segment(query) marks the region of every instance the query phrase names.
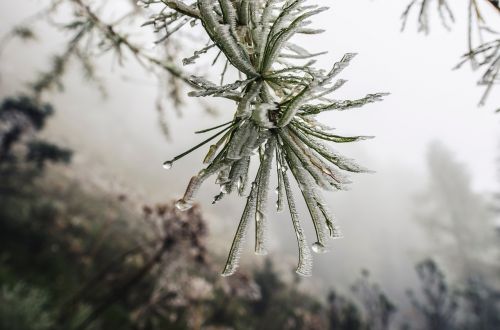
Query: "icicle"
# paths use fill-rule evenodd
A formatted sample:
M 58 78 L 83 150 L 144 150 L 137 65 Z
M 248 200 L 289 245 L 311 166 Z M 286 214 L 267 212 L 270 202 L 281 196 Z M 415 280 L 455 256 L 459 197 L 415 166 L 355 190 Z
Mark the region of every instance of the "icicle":
M 266 221 L 267 205 L 268 194 L 273 156 L 274 156 L 276 144 L 276 139 L 270 139 L 267 144 L 262 162 L 258 172 L 257 183 L 258 187 L 257 200 L 257 209 L 255 217 L 256 229 L 255 254 L 264 255 L 267 253 L 266 246 L 266 235 L 267 225 Z
M 326 238 L 325 229 L 326 225 L 324 220 L 315 200 L 314 187 L 315 186 L 311 181 L 308 173 L 300 166 L 300 162 L 294 153 L 288 154 L 287 152 L 286 157 L 287 162 L 288 162 L 294 176 L 298 183 L 307 206 L 309 212 L 313 222 L 318 242 L 324 246 L 326 246 Z
M 304 232 L 298 215 L 293 197 L 292 189 L 291 189 L 288 177 L 286 174 L 281 174 L 282 178 L 283 184 L 288 202 L 291 217 L 297 239 L 297 241 L 299 252 L 299 258 L 298 265 L 296 269 L 297 273 L 303 276 L 308 276 L 312 275 L 312 257 L 309 250 Z
M 247 198 L 247 202 L 238 226 L 228 257 L 223 271 L 221 276 L 229 276 L 233 274 L 238 267 L 239 260 L 242 248 L 243 242 L 245 238 L 247 232 L 249 219 L 255 214 L 256 210 L 256 202 L 257 186 L 254 182 L 249 197 Z

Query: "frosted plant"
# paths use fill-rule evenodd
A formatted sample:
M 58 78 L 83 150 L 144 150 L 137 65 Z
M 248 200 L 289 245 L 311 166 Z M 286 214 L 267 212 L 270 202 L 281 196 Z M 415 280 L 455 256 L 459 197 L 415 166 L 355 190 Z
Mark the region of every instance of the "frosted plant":
M 406 26 L 407 21 L 411 12 L 413 8 L 417 8 L 418 14 L 418 31 L 428 34 L 430 30 L 429 21 L 429 12 L 431 5 L 435 5 L 439 14 L 442 23 L 445 28 L 450 29 L 449 25 L 455 21 L 453 13 L 449 5 L 447 0 L 412 0 L 408 5 L 402 15 L 402 22 L 403 20 L 402 30 L 404 30 Z
M 165 168 L 170 169 L 174 162 L 206 144 L 211 143 L 204 161 L 207 166 L 191 179 L 183 196 L 176 204 L 177 209 L 184 210 L 191 208 L 201 184 L 211 176 L 217 176 L 216 184 L 220 185 L 220 194 L 215 197 L 214 203 L 233 192 L 247 199 L 222 275 L 227 276 L 233 274 L 237 268 L 242 245 L 251 223 L 255 223 L 255 253 L 267 254 L 266 233 L 270 179 L 274 163 L 278 181 L 277 210 L 282 211 L 287 203 L 297 238 L 299 253 L 297 273 L 306 276 L 311 274 L 312 258 L 292 193 L 290 175 L 297 182 L 313 223 L 316 235 L 312 250 L 317 253 L 326 252 L 329 238 L 339 238 L 341 234 L 321 194 L 321 190 L 341 190 L 350 182 L 343 172 L 366 172 L 364 168 L 330 148 L 329 143 L 346 143 L 367 139 L 367 136 L 343 136 L 332 133 L 331 129 L 316 120 L 314 116 L 327 111 L 343 111 L 381 100 L 386 93 L 370 94 L 356 100 L 336 100 L 329 97 L 347 82 L 337 77 L 349 65 L 355 54 L 347 54 L 327 70 L 313 68 L 315 57 L 322 54 L 313 54 L 291 41 L 296 34 L 318 35 L 321 31 L 310 27 L 310 18 L 328 8 L 307 4 L 305 0 L 199 0 L 190 5 L 178 0 L 142 1 L 144 7 L 160 2 L 166 5 L 159 15 L 152 18 L 152 22 L 161 21 L 170 26 L 180 26 L 201 24 L 212 42 L 182 62 L 186 65 L 190 64 L 215 47 L 227 60 L 241 75 L 241 79 L 229 84 L 216 84 L 202 77 L 193 76 L 188 80 L 196 89 L 189 94 L 194 97 L 222 97 L 236 102 L 234 120 L 196 133 L 213 133 L 210 137 L 194 147 L 164 163 Z M 251 180 L 249 171 L 252 158 L 259 162 L 256 176 Z
M 482 76 L 478 82 L 478 85 L 485 86 L 485 90 L 481 99 L 479 105 L 484 105 L 494 85 L 500 83 L 500 43 L 499 32 L 494 30 L 488 23 L 483 12 L 487 9 L 491 11 L 492 17 L 500 17 L 500 5 L 498 0 L 468 0 L 468 24 L 467 35 L 468 49 L 467 53 L 462 56 L 462 60 L 455 68 L 459 68 L 469 61 L 474 69 L 483 68 L 484 70 Z M 403 22 L 402 29 L 404 29 L 413 10 L 418 11 L 418 30 L 427 34 L 430 30 L 429 19 L 429 11 L 431 7 L 435 7 L 439 14 L 442 23 L 448 30 L 451 23 L 455 22 L 455 18 L 447 0 L 411 0 L 403 13 L 401 18 Z M 499 108 L 496 112 L 500 112 Z
M 299 253 L 298 274 L 311 275 L 312 258 L 292 193 L 292 177 L 297 182 L 313 223 L 317 235 L 311 249 L 318 254 L 327 251 L 328 238 L 338 238 L 340 232 L 321 194 L 321 190 L 341 190 L 349 183 L 344 172 L 365 172 L 364 168 L 330 148 L 329 143 L 347 143 L 369 138 L 365 136 L 340 136 L 316 120 L 315 116 L 323 112 L 348 110 L 381 100 L 385 93 L 370 94 L 356 100 L 339 100 L 329 97 L 346 83 L 339 76 L 356 54 L 347 54 L 328 70 L 314 68 L 315 58 L 325 53 L 312 53 L 291 41 L 296 34 L 313 35 L 323 31 L 311 27 L 311 18 L 328 8 L 310 5 L 306 0 L 198 0 L 191 3 L 175 0 L 140 0 L 132 3 L 128 11 L 115 20 L 100 13 L 104 7 L 114 11 L 115 6 L 103 1 L 91 4 L 84 0 L 50 0 L 48 7 L 14 28 L 6 37 L 0 40 L 0 54 L 6 42 L 14 37 L 30 40 L 37 39 L 35 22 L 45 18 L 51 25 L 63 5 L 73 10 L 70 21 L 56 26 L 71 35 L 65 49 L 55 56 L 51 67 L 30 84 L 34 99 L 41 100 L 46 92 L 62 85 L 62 79 L 72 61 L 79 61 L 87 77 L 99 83 L 96 68 L 96 55 L 111 52 L 121 63 L 128 52 L 149 72 L 154 73 L 160 82 L 167 80 L 160 88 L 167 87 L 173 103 L 180 103 L 178 81 L 184 81 L 194 89 L 189 95 L 196 98 L 209 97 L 222 97 L 236 102 L 232 121 L 199 132 L 213 134 L 191 149 L 164 163 L 164 168 L 170 168 L 174 162 L 206 144 L 211 143 L 204 161 L 207 166 L 191 179 L 184 195 L 176 204 L 178 209 L 187 210 L 193 205 L 197 191 L 205 180 L 215 175 L 221 191 L 215 198 L 214 203 L 233 193 L 245 197 L 247 201 L 222 275 L 231 275 L 236 270 L 243 242 L 251 224 L 255 224 L 255 251 L 259 254 L 267 253 L 266 234 L 270 177 L 275 171 L 278 180 L 276 209 L 281 212 L 288 206 L 297 238 Z M 215 50 L 218 54 L 213 62 L 226 60 L 219 85 L 199 76 L 192 76 L 175 64 L 179 42 L 184 40 L 186 35 L 173 39 L 183 29 L 197 25 L 202 26 L 211 41 L 182 62 L 186 67 Z M 158 34 L 153 50 L 141 44 L 129 34 L 129 24 L 138 20 Z M 228 70 L 236 70 L 241 78 L 228 84 L 222 83 Z M 256 177 L 250 178 L 251 159 L 259 163 Z

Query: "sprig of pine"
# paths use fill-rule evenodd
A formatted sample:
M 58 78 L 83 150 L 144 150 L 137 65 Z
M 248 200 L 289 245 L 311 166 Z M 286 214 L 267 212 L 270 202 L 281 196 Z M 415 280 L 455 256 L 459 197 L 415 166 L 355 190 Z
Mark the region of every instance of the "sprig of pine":
M 355 54 L 348 53 L 327 71 L 314 68 L 315 57 L 323 54 L 313 54 L 291 41 L 296 34 L 313 35 L 324 31 L 310 28 L 311 18 L 328 8 L 305 4 L 307 0 L 198 0 L 191 5 L 178 0 L 140 1 L 145 6 L 160 2 L 168 6 L 152 22 L 162 21 L 167 27 L 189 22 L 193 25 L 201 23 L 212 43 L 182 62 L 187 66 L 215 47 L 244 78 L 229 84 L 217 84 L 200 77 L 190 77 L 190 84 L 198 88 L 189 95 L 196 97 L 222 97 L 236 102 L 234 120 L 202 132 L 216 131 L 213 135 L 191 149 L 164 163 L 165 168 L 171 168 L 174 162 L 203 146 L 212 143 L 204 160 L 207 166 L 191 179 L 183 197 L 175 204 L 179 210 L 186 210 L 192 207 L 197 192 L 204 181 L 214 175 L 221 189 L 214 202 L 233 192 L 247 199 L 222 275 L 228 276 L 236 272 L 243 242 L 253 219 L 255 226 L 255 253 L 267 254 L 266 234 L 268 206 L 267 202 L 273 163 L 277 166 L 278 192 L 277 210 L 282 211 L 287 203 L 296 234 L 299 251 L 298 273 L 305 276 L 312 275 L 312 258 L 300 221 L 291 187 L 290 176 L 297 182 L 315 228 L 316 238 L 311 250 L 317 253 L 326 252 L 329 238 L 339 238 L 341 234 L 321 194 L 321 190 L 342 190 L 349 181 L 343 172 L 367 172 L 364 168 L 330 148 L 329 143 L 348 143 L 371 138 L 367 136 L 344 136 L 333 134 L 331 130 L 317 121 L 315 116 L 326 111 L 341 111 L 360 107 L 366 104 L 382 100 L 386 93 L 370 94 L 355 100 L 334 100 L 327 97 L 347 82 L 337 77 L 349 65 Z M 251 160 L 257 160 L 259 164 L 256 176 L 250 180 L 249 168 Z

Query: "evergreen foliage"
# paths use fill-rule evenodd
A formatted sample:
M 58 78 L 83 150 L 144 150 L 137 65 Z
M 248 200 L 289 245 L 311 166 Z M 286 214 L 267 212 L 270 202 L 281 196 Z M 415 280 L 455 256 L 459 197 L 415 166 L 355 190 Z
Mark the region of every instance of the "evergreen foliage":
M 195 89 L 188 94 L 193 97 L 221 97 L 236 102 L 233 121 L 198 133 L 216 132 L 196 146 L 166 162 L 163 167 L 170 168 L 174 162 L 213 140 L 204 161 L 208 166 L 192 178 L 183 197 L 177 202 L 178 209 L 185 210 L 193 205 L 196 192 L 207 178 L 215 175 L 222 191 L 215 197 L 214 203 L 233 192 L 248 199 L 222 275 L 232 275 L 236 270 L 243 240 L 251 221 L 255 220 L 255 251 L 259 254 L 267 253 L 266 236 L 269 184 L 274 162 L 278 178 L 278 212 L 288 204 L 298 243 L 299 257 L 297 272 L 306 276 L 312 272 L 312 258 L 297 211 L 290 174 L 298 184 L 312 219 L 316 235 L 312 250 L 321 254 L 327 250 L 328 238 L 338 238 L 341 234 L 321 194 L 321 190 L 342 190 L 350 182 L 343 172 L 367 172 L 364 168 L 329 147 L 329 143 L 348 143 L 371 138 L 367 136 L 345 136 L 333 133 L 332 129 L 317 121 L 314 116 L 327 111 L 344 111 L 382 100 L 386 93 L 375 93 L 353 100 L 338 100 L 330 96 L 347 82 L 339 76 L 356 54 L 347 54 L 327 70 L 314 68 L 315 58 L 325 53 L 314 54 L 292 41 L 297 34 L 310 36 L 324 31 L 311 27 L 312 17 L 328 9 L 309 4 L 306 0 L 200 0 L 190 4 L 176 0 L 139 0 L 136 5 L 147 8 L 152 15 L 143 25 L 152 27 L 159 36 L 156 42 L 164 51 L 160 55 L 134 43 L 121 29 L 125 21 L 141 17 L 138 7 L 115 22 L 106 22 L 83 0 L 54 0 L 48 8 L 37 14 L 36 18 L 52 16 L 65 3 L 75 9 L 74 19 L 61 27 L 71 35 L 65 50 L 53 57 L 51 69 L 41 73 L 31 85 L 35 100 L 39 100 L 45 91 L 63 87 L 62 78 L 72 60 L 80 62 L 86 77 L 99 82 L 94 63 L 94 51 L 113 52 L 121 62 L 125 52 L 131 53 L 147 70 L 158 74 L 166 72 Z M 168 51 L 177 42 L 171 37 L 190 26 L 201 26 L 211 42 L 181 62 L 188 66 L 216 51 L 214 63 L 221 59 L 226 61 L 219 85 L 202 77 L 192 76 L 175 64 L 175 55 Z M 16 26 L 10 34 L 29 40 L 35 37 L 32 21 Z M 222 82 L 230 67 L 234 68 L 241 78 L 227 85 Z M 250 178 L 250 159 L 258 159 L 259 169 L 254 179 Z M 179 100 L 177 84 L 173 83 L 173 100 Z M 45 152 L 64 157 L 61 153 L 44 148 Z M 37 158 L 36 153 L 31 152 L 31 158 Z M 39 149 L 47 146 L 37 143 Z
M 322 54 L 312 54 L 290 40 L 297 34 L 317 34 L 323 31 L 309 27 L 311 17 L 324 11 L 328 8 L 309 5 L 304 0 L 278 1 L 260 1 L 200 0 L 189 7 L 180 1 L 163 1 L 173 12 L 162 11 L 161 15 L 171 18 L 165 22 L 171 25 L 185 17 L 194 24 L 201 23 L 213 44 L 198 51 L 191 57 L 184 60 L 184 64 L 189 64 L 215 46 L 231 65 L 245 77 L 230 84 L 218 85 L 201 77 L 191 76 L 189 82 L 198 89 L 189 95 L 196 97 L 214 96 L 236 101 L 235 113 L 233 121 L 204 131 L 218 130 L 215 134 L 191 149 L 164 163 L 165 168 L 169 168 L 177 161 L 196 149 L 217 139 L 210 147 L 204 162 L 208 166 L 192 178 L 183 197 L 176 204 L 181 211 L 193 206 L 195 195 L 202 183 L 211 176 L 216 176 L 222 192 L 214 198 L 214 203 L 233 192 L 246 197 L 247 201 L 223 272 L 225 276 L 233 274 L 237 268 L 243 240 L 253 219 L 255 224 L 255 253 L 266 254 L 267 203 L 272 164 L 276 163 L 278 182 L 278 195 L 277 210 L 282 212 L 286 200 L 288 204 L 299 247 L 298 273 L 305 276 L 312 274 L 312 259 L 297 212 L 289 177 L 290 173 L 297 182 L 309 211 L 316 233 L 316 239 L 312 247 L 313 252 L 322 253 L 327 250 L 328 238 L 339 238 L 341 234 L 321 194 L 321 190 L 342 190 L 349 181 L 342 172 L 367 172 L 364 168 L 330 148 L 327 143 L 348 143 L 371 138 L 366 136 L 344 136 L 336 134 L 316 120 L 315 116 L 326 111 L 342 111 L 360 107 L 368 103 L 380 101 L 386 93 L 371 94 L 356 100 L 335 100 L 328 97 L 347 82 L 337 77 L 349 64 L 356 54 L 347 54 L 328 71 L 313 68 L 314 57 Z M 254 153 L 260 164 L 255 178 L 250 180 L 249 165 Z M 157 1 L 142 1 L 146 7 Z

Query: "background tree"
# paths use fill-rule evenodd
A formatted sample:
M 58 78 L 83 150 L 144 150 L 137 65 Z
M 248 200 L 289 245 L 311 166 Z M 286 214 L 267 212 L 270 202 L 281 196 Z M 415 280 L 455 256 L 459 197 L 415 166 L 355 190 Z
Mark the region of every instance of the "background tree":
M 434 143 L 429 147 L 428 156 L 429 181 L 428 187 L 424 193 L 420 194 L 416 220 L 422 227 L 426 234 L 432 247 L 431 253 L 450 267 L 456 267 L 458 275 L 463 279 L 467 279 L 491 275 L 490 271 L 496 262 L 498 255 L 498 249 L 493 220 L 484 197 L 474 192 L 472 188 L 470 178 L 464 167 L 454 159 L 452 153 L 439 143 Z

